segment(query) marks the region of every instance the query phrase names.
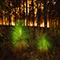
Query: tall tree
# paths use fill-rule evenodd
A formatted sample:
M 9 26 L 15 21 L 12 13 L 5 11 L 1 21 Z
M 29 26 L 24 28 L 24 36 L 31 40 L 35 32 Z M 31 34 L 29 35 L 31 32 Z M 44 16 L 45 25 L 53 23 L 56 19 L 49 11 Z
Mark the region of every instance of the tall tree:
M 49 12 L 48 16 L 49 14 L 49 27 L 51 27 L 51 26 L 52 20 L 51 22 L 52 18 L 51 20 L 52 17 L 51 14 L 53 13 L 51 12 L 53 7 L 52 8 L 52 3 L 53 2 L 49 1 L 48 5 L 47 9 L 48 7 Z
M 15 26 L 16 24 L 16 0 L 15 1 Z
M 9 26 L 11 21 L 11 16 L 10 15 L 11 11 L 9 9 Z M 9 8 L 10 6 L 10 0 L 9 2 Z
M 33 28 L 34 26 L 34 5 L 33 0 L 32 1 L 32 5 L 33 17 Z
M 27 13 L 28 15 L 27 4 L 27 0 L 26 1 L 26 24 L 28 27 L 28 16 Z
M 47 27 L 47 0 L 44 0 L 44 25 L 46 29 Z
M 23 0 L 23 12 L 24 20 L 25 22 L 25 17 L 24 6 L 24 2 L 26 1 Z
M 39 21 L 38 16 L 38 0 L 37 1 L 37 31 L 38 29 L 38 19 Z
M 19 19 L 21 19 L 21 8 L 20 10 L 21 4 L 21 0 L 19 0 L 19 17 L 20 15 Z

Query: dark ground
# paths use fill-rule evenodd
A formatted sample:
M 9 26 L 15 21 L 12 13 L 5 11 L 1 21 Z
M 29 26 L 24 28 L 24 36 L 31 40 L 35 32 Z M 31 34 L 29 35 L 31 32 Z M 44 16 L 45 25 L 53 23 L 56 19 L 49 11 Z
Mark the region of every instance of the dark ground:
M 26 50 L 22 49 L 22 51 L 18 52 L 18 49 L 16 52 L 12 51 L 13 46 L 12 45 L 10 42 L 11 40 L 10 41 L 10 36 L 9 32 L 11 29 L 11 27 L 0 27 L 0 60 L 60 60 L 60 34 L 59 33 L 55 35 L 54 32 L 48 29 L 47 28 L 47 33 L 49 37 L 50 35 L 52 40 L 53 46 L 53 47 L 46 52 L 42 52 L 39 50 L 37 48 L 34 44 L 35 39 L 33 39 L 32 43 Z M 36 29 L 36 28 L 35 27 L 35 29 Z

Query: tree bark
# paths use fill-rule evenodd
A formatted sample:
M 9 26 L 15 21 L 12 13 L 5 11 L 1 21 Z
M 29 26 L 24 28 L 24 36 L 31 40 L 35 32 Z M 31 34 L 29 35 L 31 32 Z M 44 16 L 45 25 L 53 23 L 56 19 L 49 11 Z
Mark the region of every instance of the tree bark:
M 15 26 L 16 24 L 16 0 L 15 1 Z
M 11 12 L 9 9 L 9 25 L 10 27 L 11 18 L 10 14 Z M 10 0 L 9 2 L 9 8 L 10 6 Z
M 38 0 L 37 1 L 37 31 L 38 29 Z
M 21 4 L 20 6 L 21 0 L 19 0 L 19 21 L 21 18 L 21 8 L 20 10 Z
M 28 16 L 27 13 L 28 15 L 27 6 L 27 0 L 26 1 L 26 26 L 28 26 Z
M 34 5 L 33 0 L 32 0 L 32 4 L 33 16 L 33 29 L 34 27 Z
M 44 21 L 45 31 L 47 28 L 47 0 L 44 0 Z

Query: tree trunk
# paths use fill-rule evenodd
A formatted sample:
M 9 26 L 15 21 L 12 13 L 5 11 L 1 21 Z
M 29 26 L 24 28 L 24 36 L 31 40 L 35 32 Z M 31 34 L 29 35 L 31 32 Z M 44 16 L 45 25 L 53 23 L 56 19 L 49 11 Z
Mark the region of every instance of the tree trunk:
M 32 4 L 33 16 L 33 29 L 34 27 L 34 5 L 33 0 L 32 0 Z
M 24 26 L 25 24 L 25 17 L 24 6 L 24 2 L 26 1 L 23 0 L 23 12 L 24 22 Z
M 16 0 L 15 1 L 15 26 L 16 24 Z
M 11 12 L 9 9 L 9 25 L 10 27 L 11 18 L 10 14 Z M 9 8 L 10 6 L 10 0 L 9 2 Z
M 2 14 L 2 26 L 3 24 L 3 12 Z
M 27 13 L 28 15 L 27 6 L 27 0 L 26 1 L 26 26 L 28 26 L 28 16 Z
M 20 10 L 21 4 L 20 6 L 21 0 L 19 0 L 19 21 L 21 18 L 21 8 Z
M 44 20 L 45 32 L 47 28 L 47 0 L 44 0 Z
M 38 29 L 38 0 L 37 1 L 37 31 Z

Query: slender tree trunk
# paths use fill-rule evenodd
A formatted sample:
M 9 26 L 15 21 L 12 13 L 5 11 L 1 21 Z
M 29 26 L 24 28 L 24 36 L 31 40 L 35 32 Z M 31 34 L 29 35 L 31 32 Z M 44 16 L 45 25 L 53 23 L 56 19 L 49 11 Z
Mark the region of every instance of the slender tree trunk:
M 11 21 L 10 10 L 9 13 L 9 27 L 11 22 Z
M 3 24 L 3 12 L 1 12 L 2 20 L 2 26 Z M 2 5 L 1 4 L 1 6 L 2 6 Z
M 5 26 L 6 24 L 6 7 L 5 9 Z
M 25 24 L 25 17 L 24 6 L 24 2 L 26 1 L 23 0 L 23 12 L 24 22 L 24 26 Z
M 21 4 L 20 5 L 21 1 L 21 0 L 19 0 L 19 21 L 21 18 L 21 8 L 20 10 Z
M 33 16 L 33 28 L 34 26 L 34 5 L 33 0 L 32 0 L 32 4 Z
M 37 1 L 37 31 L 38 29 L 38 0 Z
M 5 26 L 6 24 L 6 6 L 5 8 Z
M 16 24 L 16 0 L 15 1 L 15 26 Z
M 2 10 L 1 12 L 2 24 L 3 26 L 3 15 Z M 2 0 L 1 1 L 1 8 L 2 6 Z
M 40 1 L 40 5 L 39 14 L 39 18 L 40 22 L 39 20 L 39 26 L 40 26 L 41 18 L 41 3 Z M 39 27 L 39 33 L 41 29 L 41 28 L 42 27 Z
M 49 28 L 50 26 L 50 10 L 49 12 Z
M 26 1 L 26 26 L 28 26 L 28 16 L 27 13 L 28 15 L 27 6 L 27 0 Z
M 47 29 L 47 0 L 44 0 L 44 23 L 45 29 Z M 45 31 L 46 31 L 47 30 L 45 30 Z
M 10 27 L 11 18 L 10 13 L 11 11 L 9 9 L 9 25 Z M 9 8 L 10 6 L 10 0 L 9 2 Z
M 60 23 L 60 10 L 59 12 L 59 25 Z M 60 9 L 60 0 L 59 1 L 59 11 Z M 60 24 L 59 27 L 60 29 Z

